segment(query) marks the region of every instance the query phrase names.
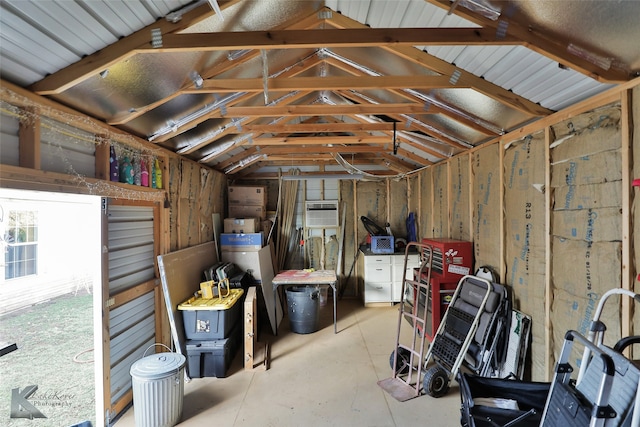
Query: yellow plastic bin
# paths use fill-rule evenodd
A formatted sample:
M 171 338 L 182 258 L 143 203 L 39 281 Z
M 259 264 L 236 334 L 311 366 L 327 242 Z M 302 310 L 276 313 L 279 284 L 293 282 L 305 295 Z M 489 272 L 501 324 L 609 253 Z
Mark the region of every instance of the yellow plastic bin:
M 132 380 L 135 426 L 140 427 L 171 427 L 177 424 L 182 416 L 184 393 L 184 371 L 186 363 L 186 357 L 180 354 L 171 352 L 162 352 L 144 357 L 133 363 L 130 369 Z

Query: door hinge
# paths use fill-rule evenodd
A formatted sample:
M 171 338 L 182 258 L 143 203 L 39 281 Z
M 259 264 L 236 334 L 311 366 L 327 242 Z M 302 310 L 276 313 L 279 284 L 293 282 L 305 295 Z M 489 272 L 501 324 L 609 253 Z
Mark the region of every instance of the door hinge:
M 108 308 L 114 305 L 115 305 L 115 298 L 111 297 L 105 301 L 105 308 Z

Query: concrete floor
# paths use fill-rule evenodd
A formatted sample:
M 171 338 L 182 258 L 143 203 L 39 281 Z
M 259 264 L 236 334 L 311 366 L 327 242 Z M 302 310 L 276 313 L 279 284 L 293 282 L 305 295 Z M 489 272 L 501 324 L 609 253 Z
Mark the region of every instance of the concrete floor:
M 263 327 L 259 340 L 271 343 L 271 363 L 268 371 L 244 371 L 241 351 L 237 352 L 225 378 L 197 378 L 185 383 L 184 408 L 180 426 L 346 426 L 415 426 L 422 425 L 443 427 L 460 425 L 460 394 L 455 380 L 447 395 L 440 398 L 423 395 L 400 403 L 377 385 L 377 381 L 391 377 L 389 358 L 395 344 L 398 318 L 398 306 L 379 308 L 364 308 L 359 300 L 338 300 L 338 335 L 334 334 L 330 296 L 327 306 L 321 307 L 321 330 L 311 334 L 297 334 L 290 331 L 288 317 L 284 317 L 276 337 Z M 116 427 L 134 426 L 134 407 L 126 412 L 116 423 Z M 412 332 L 409 324 L 403 320 L 402 329 L 402 343 L 408 343 Z

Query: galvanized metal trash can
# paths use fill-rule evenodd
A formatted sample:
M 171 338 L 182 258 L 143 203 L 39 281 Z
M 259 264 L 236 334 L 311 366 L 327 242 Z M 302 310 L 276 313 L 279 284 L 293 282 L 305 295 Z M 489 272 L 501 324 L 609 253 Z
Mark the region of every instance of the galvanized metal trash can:
M 298 287 L 294 286 L 286 289 L 286 294 L 288 305 L 288 312 L 290 323 L 290 327 L 292 332 L 300 334 L 307 334 L 315 332 L 319 329 L 319 295 L 320 291 L 318 287 L 314 286 L 306 286 Z
M 186 363 L 186 357 L 177 353 L 163 352 L 144 357 L 132 364 L 130 371 L 132 379 L 135 425 L 139 427 L 171 427 L 178 423 L 182 415 L 184 392 L 184 371 Z

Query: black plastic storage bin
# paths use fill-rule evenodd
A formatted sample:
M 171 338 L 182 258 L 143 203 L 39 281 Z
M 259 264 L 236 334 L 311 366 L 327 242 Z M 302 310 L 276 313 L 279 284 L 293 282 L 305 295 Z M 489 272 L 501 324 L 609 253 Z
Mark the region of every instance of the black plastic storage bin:
M 187 358 L 187 366 L 188 376 L 192 378 L 213 377 L 222 378 L 226 377 L 227 371 L 236 353 L 240 336 L 240 324 L 234 328 L 228 338 L 215 340 L 187 340 L 186 344 Z
M 205 299 L 201 297 L 193 297 L 178 306 L 182 314 L 186 338 L 190 340 L 214 340 L 227 338 L 231 332 L 235 324 L 241 321 L 241 314 L 244 291 L 243 289 L 230 289 L 227 294 L 225 289 L 220 292 L 224 295 L 210 299 Z

